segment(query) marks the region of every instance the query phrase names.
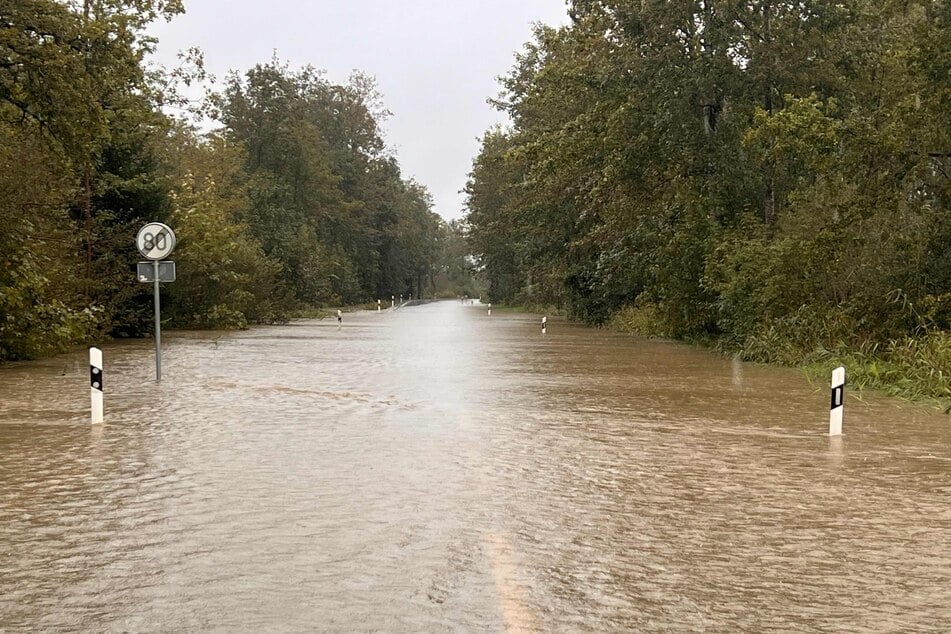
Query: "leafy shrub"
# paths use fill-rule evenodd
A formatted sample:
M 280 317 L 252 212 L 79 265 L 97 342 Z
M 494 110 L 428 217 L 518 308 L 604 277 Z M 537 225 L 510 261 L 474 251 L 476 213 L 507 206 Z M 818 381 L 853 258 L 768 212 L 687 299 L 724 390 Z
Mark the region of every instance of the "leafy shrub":
M 625 306 L 613 314 L 606 324 L 608 329 L 645 337 L 653 337 L 668 338 L 672 335 L 665 321 L 663 311 L 657 304 L 644 302 L 637 303 Z

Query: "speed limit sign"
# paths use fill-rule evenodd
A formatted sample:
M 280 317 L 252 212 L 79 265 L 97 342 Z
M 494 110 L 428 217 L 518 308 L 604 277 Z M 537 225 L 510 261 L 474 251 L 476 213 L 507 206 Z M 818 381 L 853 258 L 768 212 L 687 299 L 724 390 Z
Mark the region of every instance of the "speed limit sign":
M 153 222 L 147 224 L 140 229 L 136 238 L 136 246 L 143 257 L 152 260 L 161 260 L 167 257 L 173 250 L 176 242 L 175 235 L 171 228 L 162 223 Z

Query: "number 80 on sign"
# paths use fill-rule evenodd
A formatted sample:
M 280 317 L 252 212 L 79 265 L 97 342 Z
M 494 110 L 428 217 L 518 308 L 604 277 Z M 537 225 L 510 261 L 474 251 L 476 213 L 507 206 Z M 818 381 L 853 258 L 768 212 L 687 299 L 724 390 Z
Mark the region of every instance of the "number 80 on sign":
M 171 228 L 162 223 L 153 222 L 145 225 L 139 230 L 136 239 L 136 246 L 143 257 L 152 260 L 161 260 L 167 257 L 173 250 L 176 242 L 175 235 Z

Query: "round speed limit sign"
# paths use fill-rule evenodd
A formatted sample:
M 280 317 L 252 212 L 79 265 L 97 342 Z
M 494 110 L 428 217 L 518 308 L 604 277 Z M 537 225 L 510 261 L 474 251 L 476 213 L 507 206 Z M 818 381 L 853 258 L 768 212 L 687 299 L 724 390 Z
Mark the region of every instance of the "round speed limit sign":
M 139 231 L 136 238 L 136 245 L 140 253 L 146 258 L 152 260 L 161 260 L 167 257 L 175 247 L 176 242 L 175 235 L 171 228 L 162 223 L 155 222 L 144 225 Z

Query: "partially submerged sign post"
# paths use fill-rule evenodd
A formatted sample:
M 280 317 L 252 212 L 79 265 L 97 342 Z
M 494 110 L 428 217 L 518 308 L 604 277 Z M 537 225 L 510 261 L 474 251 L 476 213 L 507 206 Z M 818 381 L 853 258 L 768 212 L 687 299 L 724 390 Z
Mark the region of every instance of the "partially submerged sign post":
M 842 429 L 844 409 L 844 388 L 846 380 L 846 372 L 845 368 L 840 366 L 833 371 L 831 386 L 830 422 L 829 433 L 830 437 L 834 436 L 838 436 L 842 434 Z
M 143 283 L 152 282 L 154 286 L 155 351 L 156 355 L 156 381 L 161 381 L 161 337 L 160 314 L 160 299 L 159 282 L 175 282 L 175 266 L 173 261 L 161 261 L 172 252 L 176 243 L 175 235 L 171 228 L 162 223 L 153 222 L 145 225 L 139 230 L 136 239 L 136 245 L 140 253 L 151 262 L 137 262 L 137 279 Z
M 91 408 L 91 424 L 99 424 L 103 422 L 103 397 L 104 393 L 103 374 L 103 359 L 101 349 L 92 346 L 89 350 L 90 378 Z

